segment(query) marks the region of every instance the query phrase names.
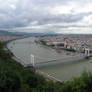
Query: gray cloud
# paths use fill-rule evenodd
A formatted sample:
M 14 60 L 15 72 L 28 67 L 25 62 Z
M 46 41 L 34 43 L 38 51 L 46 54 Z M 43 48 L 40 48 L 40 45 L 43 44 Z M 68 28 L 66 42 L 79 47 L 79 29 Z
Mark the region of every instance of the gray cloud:
M 28 31 L 33 32 L 30 30 L 34 30 L 38 32 L 41 30 L 41 32 L 46 32 L 47 29 L 48 30 L 51 32 L 56 32 L 56 30 L 59 30 L 63 28 L 76 27 L 74 28 L 87 27 L 91 27 L 92 23 L 90 23 L 92 22 L 86 23 L 90 20 L 91 21 L 92 21 L 91 18 L 92 12 L 92 8 L 91 3 L 92 5 L 92 0 L 59 0 L 5 0 L 7 1 L 0 0 L 0 26 L 1 30 L 3 28 L 17 29 L 28 29 Z M 43 31 L 44 29 L 45 31 Z M 86 24 L 87 23 L 87 26 Z M 62 30 L 61 31 L 62 33 Z

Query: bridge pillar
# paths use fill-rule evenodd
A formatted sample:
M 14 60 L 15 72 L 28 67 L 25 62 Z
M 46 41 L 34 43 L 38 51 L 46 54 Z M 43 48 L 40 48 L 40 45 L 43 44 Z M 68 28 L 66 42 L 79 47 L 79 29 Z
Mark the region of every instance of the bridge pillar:
M 31 59 L 31 63 L 33 66 L 34 67 L 35 66 L 34 59 L 34 55 L 32 54 L 30 55 Z
M 86 48 L 85 51 L 85 55 L 90 56 L 90 50 Z
M 67 44 L 65 40 L 64 45 L 64 47 L 65 49 Z
M 88 48 L 88 56 L 90 56 L 90 50 Z

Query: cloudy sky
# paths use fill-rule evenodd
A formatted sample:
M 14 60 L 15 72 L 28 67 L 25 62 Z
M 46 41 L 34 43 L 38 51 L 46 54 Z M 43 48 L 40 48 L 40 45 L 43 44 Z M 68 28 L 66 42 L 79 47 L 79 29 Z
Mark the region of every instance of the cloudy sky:
M 5 30 L 29 32 L 47 32 L 54 33 L 52 32 L 59 33 L 90 33 L 88 34 L 92 33 L 92 0 L 0 0 L 0 29 L 3 30 L 1 29 Z

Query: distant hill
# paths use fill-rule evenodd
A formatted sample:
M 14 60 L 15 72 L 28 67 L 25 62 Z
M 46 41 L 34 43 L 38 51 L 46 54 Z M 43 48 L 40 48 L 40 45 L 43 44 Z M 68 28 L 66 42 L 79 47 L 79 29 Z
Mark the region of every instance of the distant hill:
M 10 32 L 6 31 L 0 30 L 0 34 L 10 34 Z
M 0 34 L 9 35 L 25 35 L 27 33 L 19 32 L 13 32 L 2 30 L 0 30 Z
M 0 34 L 9 35 L 21 35 L 34 36 L 92 36 L 92 34 L 58 34 L 53 32 L 53 33 L 48 32 L 42 33 L 35 33 L 31 32 L 33 33 L 21 32 L 14 32 L 2 30 L 0 30 Z
M 13 32 L 2 30 L 0 30 L 0 34 L 9 35 L 26 35 L 31 36 L 35 36 L 42 35 L 40 36 L 45 35 L 56 35 L 53 33 L 35 33 L 31 32 L 33 33 L 21 32 Z

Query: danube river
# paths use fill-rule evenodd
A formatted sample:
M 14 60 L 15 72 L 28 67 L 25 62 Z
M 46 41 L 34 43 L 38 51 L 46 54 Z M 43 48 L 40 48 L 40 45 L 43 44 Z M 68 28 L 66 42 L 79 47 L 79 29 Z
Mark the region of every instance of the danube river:
M 8 44 L 8 47 L 11 51 L 16 56 L 20 59 L 21 59 L 21 63 L 22 62 L 25 64 L 31 64 L 31 55 L 34 55 L 34 59 L 35 65 L 38 63 L 44 62 L 57 59 L 62 59 L 61 62 L 64 59 L 66 59 L 73 56 L 75 56 L 79 53 L 70 53 L 62 50 L 61 53 L 59 53 L 55 50 L 51 48 L 43 46 L 39 44 L 37 44 L 33 41 L 35 41 L 35 37 L 29 37 L 31 38 L 27 38 L 13 41 Z M 43 72 L 52 76 L 55 77 L 55 78 L 60 80 L 63 81 L 71 80 L 73 78 L 81 75 L 83 71 L 92 71 L 92 60 L 90 59 L 88 60 L 81 60 L 78 62 L 74 62 L 66 64 L 62 64 L 46 67 L 39 68 L 39 70 L 43 71 Z

